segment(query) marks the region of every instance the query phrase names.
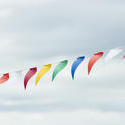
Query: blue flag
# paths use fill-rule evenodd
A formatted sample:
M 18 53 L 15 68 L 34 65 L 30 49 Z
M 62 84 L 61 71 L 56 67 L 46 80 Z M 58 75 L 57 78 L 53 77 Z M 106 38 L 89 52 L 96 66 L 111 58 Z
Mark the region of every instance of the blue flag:
M 82 62 L 85 58 L 85 56 L 83 56 L 78 58 L 76 59 L 78 60 L 74 61 L 74 63 L 72 65 L 71 72 L 73 81 L 74 79 L 75 72 L 78 67 Z

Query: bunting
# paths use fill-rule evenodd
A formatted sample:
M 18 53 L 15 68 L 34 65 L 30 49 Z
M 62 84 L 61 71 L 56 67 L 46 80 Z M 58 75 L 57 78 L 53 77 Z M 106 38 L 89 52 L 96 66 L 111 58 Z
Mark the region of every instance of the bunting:
M 5 73 L 7 74 L 3 74 L 3 75 L 0 79 L 0 84 L 1 84 L 9 80 L 9 73 Z
M 52 81 L 53 81 L 58 73 L 62 71 L 60 70 L 62 70 L 67 66 L 68 62 L 68 60 L 63 60 L 65 61 L 61 61 L 56 67 L 52 75 Z
M 24 88 L 26 89 L 28 81 L 36 74 L 37 70 L 37 68 L 35 66 L 34 68 L 30 68 L 26 75 L 24 79 Z
M 47 64 L 49 65 L 44 65 L 38 73 L 36 77 L 36 84 L 35 82 L 36 86 L 41 78 L 42 77 L 50 70 L 51 66 L 51 64 Z
M 37 72 L 37 67 L 31 68 L 29 69 L 24 78 L 24 87 L 26 91 L 27 85 L 28 83 L 31 78 L 37 73 L 35 80 L 35 85 L 39 85 L 38 84 L 41 78 L 49 72 L 53 64 L 49 64 L 42 66 L 38 73 Z M 92 69 L 95 64 L 104 54 L 104 52 L 97 52 L 99 53 L 95 53 L 90 59 L 88 63 L 88 74 L 89 76 Z M 67 65 L 69 61 L 68 60 L 64 60 L 60 62 L 59 62 L 54 69 L 52 75 L 52 81 L 54 81 L 56 77 Z M 85 56 L 80 56 L 82 57 L 79 57 L 72 63 L 71 68 L 71 74 L 73 81 L 75 77 L 75 73 L 81 63 L 85 60 Z M 105 63 L 106 62 L 110 60 L 116 56 L 124 50 L 120 48 L 114 48 L 116 49 L 111 49 L 108 53 L 104 59 Z M 6 73 L 5 75 L 4 73 L 0 79 L 0 84 L 2 84 L 8 81 L 10 77 L 10 73 Z M 18 80 L 21 80 L 21 77 L 19 77 L 24 75 L 22 75 L 24 70 L 20 70 L 18 71 L 13 72 L 16 73 L 19 78 Z M 122 58 L 125 59 L 125 55 L 124 54 Z
M 99 52 L 95 54 L 91 57 L 91 58 L 88 65 L 88 74 L 90 74 L 90 72 L 94 64 L 102 57 L 104 53 L 103 52 Z
M 75 72 L 78 67 L 82 62 L 85 58 L 85 56 L 84 56 L 77 58 L 77 59 L 72 65 L 71 71 L 72 77 L 73 81 L 74 79 Z

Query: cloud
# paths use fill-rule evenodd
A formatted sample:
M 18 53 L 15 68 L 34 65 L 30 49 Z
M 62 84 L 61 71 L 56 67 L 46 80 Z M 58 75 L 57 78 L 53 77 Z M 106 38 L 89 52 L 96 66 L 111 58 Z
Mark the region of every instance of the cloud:
M 0 1 L 1 6 L 7 6 L 5 7 L 10 6 L 14 6 L 12 7 L 21 6 L 30 6 L 28 5 L 32 6 L 33 4 L 33 6 L 41 4 L 44 4 L 55 1 L 53 0 L 26 0 L 28 1 L 22 0 L 12 0 L 11 2 L 8 0 L 5 1 L 3 0 Z
M 70 124 L 75 125 L 77 124 L 82 125 L 84 122 L 87 125 L 92 125 L 90 124 L 97 125 L 101 124 L 103 125 L 108 124 L 112 124 L 116 125 L 120 123 L 122 125 L 124 125 L 125 121 L 124 120 L 124 113 L 120 113 L 122 114 L 116 112 L 114 113 L 115 112 L 106 113 L 93 111 L 85 110 L 86 111 L 80 110 L 82 111 L 66 112 L 68 113 L 60 112 L 46 113 L 45 114 L 41 113 L 27 113 L 13 112 L 9 113 L 11 112 L 6 113 L 2 112 L 0 113 L 0 117 L 1 123 L 4 123 L 5 125 L 14 124 L 22 124 L 26 125 L 29 124 L 33 125 L 35 124 L 40 125 L 42 122 L 45 125 L 56 124 L 64 125 L 65 124 Z
M 2 19 L 3 18 L 7 18 L 13 15 L 13 10 L 9 8 L 5 9 L 1 9 L 0 12 L 0 18 Z
M 1 85 L 0 91 L 1 99 L 0 107 L 0 111 L 6 111 L 4 112 L 10 111 L 10 112 L 14 111 L 21 112 L 26 112 L 47 113 L 57 111 L 65 112 L 69 111 L 86 110 L 95 110 L 99 112 L 125 112 L 124 103 L 124 94 L 125 96 L 124 87 L 125 89 L 124 80 L 124 62 L 115 61 L 107 64 L 106 65 L 96 64 L 93 69 L 90 76 L 87 76 L 87 61 L 86 61 L 79 67 L 76 73 L 76 80 L 74 81 L 71 80 L 70 67 L 70 63 L 67 68 L 61 72 L 52 84 L 51 79 L 51 77 L 54 66 L 51 70 L 45 77 L 41 79 L 37 87 L 35 87 L 35 78 L 32 79 L 28 84 L 28 90 L 24 92 L 23 79 L 21 81 L 17 81 L 15 74 L 11 74 L 11 79 L 5 84 Z M 22 75 L 25 75 L 25 71 L 24 74 Z M 5 93 L 8 92 L 8 94 Z
M 125 120 L 124 119 L 125 112 L 124 103 L 125 92 L 124 91 L 125 86 L 124 73 L 125 75 L 124 65 L 124 61 L 120 61 L 122 55 L 119 55 L 110 62 L 106 64 L 101 60 L 94 66 L 90 76 L 87 75 L 87 68 L 88 58 L 81 64 L 76 73 L 75 81 L 71 81 L 70 67 L 72 63 L 71 61 L 67 68 L 61 72 L 52 84 L 51 77 L 54 66 L 61 60 L 78 56 L 85 56 L 89 57 L 94 53 L 98 51 L 104 51 L 106 56 L 107 52 L 110 49 L 124 45 L 124 36 L 125 18 L 124 14 L 125 10 L 124 6 L 125 2 L 123 0 L 119 1 L 113 0 L 102 0 L 101 2 L 98 0 L 88 0 L 90 1 L 82 0 L 75 1 L 67 0 L 61 0 L 57 1 L 53 0 L 34 0 L 30 1 L 18 0 L 5 1 L 1 0 L 0 3 L 1 8 L 0 11 L 0 55 L 1 59 L 0 64 L 1 73 L 15 70 L 37 65 L 41 65 L 54 62 L 53 67 L 47 75 L 41 79 L 37 87 L 35 87 L 35 77 L 28 84 L 28 90 L 24 92 L 23 79 L 24 74 L 25 76 L 26 70 L 23 74 L 22 78 L 19 80 L 13 72 L 11 75 L 10 80 L 6 83 L 0 86 L 0 119 L 1 123 L 6 125 L 13 124 L 39 124 L 43 123 L 44 125 L 57 124 L 77 124 L 81 125 L 84 123 L 87 125 L 95 124 L 96 125 L 110 124 L 117 125 L 117 124 L 124 125 Z

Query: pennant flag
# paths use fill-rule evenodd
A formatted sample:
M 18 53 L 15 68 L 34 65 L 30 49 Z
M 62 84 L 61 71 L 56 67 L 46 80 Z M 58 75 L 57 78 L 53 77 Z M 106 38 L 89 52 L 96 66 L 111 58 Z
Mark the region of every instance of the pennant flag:
M 91 58 L 88 65 L 88 74 L 90 74 L 90 72 L 93 66 L 96 62 L 97 61 L 102 57 L 104 53 L 103 52 L 99 52 L 95 54 L 91 57 Z
M 73 81 L 74 79 L 75 72 L 78 67 L 82 62 L 85 58 L 85 56 L 84 56 L 77 58 L 77 59 L 72 65 L 71 71 L 72 77 Z
M 111 49 L 105 58 L 105 62 L 107 62 L 112 59 L 112 58 L 116 56 L 123 51 L 122 50 L 121 48 L 114 48 L 116 49 Z
M 35 82 L 36 86 L 41 78 L 42 77 L 49 71 L 52 65 L 50 64 L 46 65 L 44 65 L 38 73 L 36 79 L 36 84 Z
M 63 60 L 65 61 L 61 61 L 56 67 L 52 75 L 52 81 L 55 79 L 56 75 L 66 67 L 68 63 L 68 60 Z
M 24 79 L 24 88 L 26 89 L 28 81 L 34 76 L 37 71 L 37 68 L 35 66 L 34 68 L 30 68 L 26 75 Z
M 23 70 L 18 70 L 20 71 L 15 71 L 16 76 L 19 83 L 23 82 L 22 81 L 22 74 Z
M 3 75 L 0 79 L 0 84 L 1 84 L 9 80 L 9 73 L 5 73 L 7 74 L 3 74 Z

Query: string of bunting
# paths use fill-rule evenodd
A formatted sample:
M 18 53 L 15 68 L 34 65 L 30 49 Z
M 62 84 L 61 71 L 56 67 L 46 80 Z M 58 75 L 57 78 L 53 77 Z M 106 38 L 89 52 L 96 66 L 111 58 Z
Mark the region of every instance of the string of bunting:
M 36 80 L 35 81 L 35 85 L 37 85 L 40 80 L 44 75 L 48 73 L 52 66 L 52 64 L 46 64 L 48 65 L 44 65 L 38 72 L 38 74 L 37 72 L 38 68 L 36 67 L 30 68 L 26 74 L 24 78 L 24 88 L 26 91 L 27 85 L 30 79 L 37 73 Z M 88 63 L 88 74 L 89 76 L 94 65 L 104 54 L 104 52 L 98 52 L 94 54 L 93 55 L 90 59 Z M 60 62 L 58 63 L 60 64 L 57 64 L 53 72 L 52 77 L 52 83 L 56 77 L 59 73 L 60 72 L 67 66 L 68 62 L 68 60 L 64 60 Z M 75 74 L 76 71 L 79 65 L 84 61 L 86 57 L 84 56 L 80 56 L 82 57 L 78 57 L 72 64 L 71 69 L 71 75 L 73 80 L 74 80 Z M 106 62 L 110 60 L 114 57 L 116 56 L 124 50 L 120 48 L 114 48 L 116 49 L 111 49 L 108 53 L 104 60 Z M 0 84 L 2 84 L 8 81 L 10 76 L 9 74 L 11 73 L 6 73 L 5 75 L 4 73 L 0 79 Z M 24 70 L 22 70 L 18 71 L 16 71 L 14 72 L 21 73 L 19 72 Z M 125 59 L 125 55 L 123 55 L 123 59 Z

